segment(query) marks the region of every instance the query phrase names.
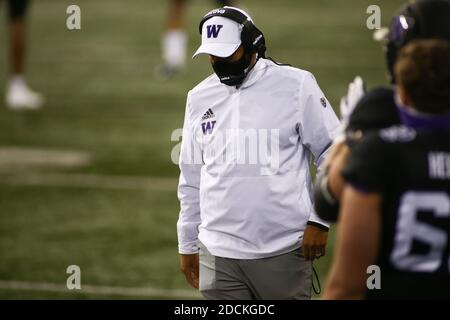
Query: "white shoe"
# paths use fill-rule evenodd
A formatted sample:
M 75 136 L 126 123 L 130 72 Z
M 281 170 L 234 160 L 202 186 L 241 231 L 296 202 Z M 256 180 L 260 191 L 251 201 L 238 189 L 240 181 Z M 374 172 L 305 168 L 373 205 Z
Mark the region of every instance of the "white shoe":
M 44 99 L 42 95 L 31 90 L 25 85 L 12 85 L 7 89 L 6 100 L 6 104 L 9 109 L 14 110 L 36 110 L 41 108 L 44 103 Z

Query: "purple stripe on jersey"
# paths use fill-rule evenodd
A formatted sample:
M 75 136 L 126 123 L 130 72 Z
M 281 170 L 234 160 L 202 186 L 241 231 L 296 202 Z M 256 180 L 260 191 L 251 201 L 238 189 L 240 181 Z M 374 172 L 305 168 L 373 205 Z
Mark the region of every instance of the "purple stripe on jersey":
M 411 127 L 417 130 L 450 131 L 450 114 L 441 116 L 430 115 L 421 113 L 414 112 L 409 110 L 404 107 L 397 106 L 397 110 L 401 121 L 404 125 Z

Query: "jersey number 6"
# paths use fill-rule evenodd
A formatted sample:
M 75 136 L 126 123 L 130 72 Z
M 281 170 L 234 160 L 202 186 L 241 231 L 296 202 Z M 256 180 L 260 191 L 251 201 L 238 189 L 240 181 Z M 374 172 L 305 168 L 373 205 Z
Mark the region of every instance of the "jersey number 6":
M 448 239 L 448 231 L 440 229 L 425 223 L 417 220 L 417 215 L 419 211 L 425 212 L 432 215 L 436 218 L 443 218 L 450 217 L 450 197 L 444 192 L 421 192 L 411 191 L 404 194 L 400 200 L 397 225 L 394 248 L 390 256 L 391 262 L 397 269 L 414 272 L 434 272 L 442 266 L 444 251 L 447 245 Z M 420 241 L 429 245 L 430 249 L 427 254 L 412 254 L 411 251 L 414 239 Z M 447 263 L 450 269 L 450 256 Z

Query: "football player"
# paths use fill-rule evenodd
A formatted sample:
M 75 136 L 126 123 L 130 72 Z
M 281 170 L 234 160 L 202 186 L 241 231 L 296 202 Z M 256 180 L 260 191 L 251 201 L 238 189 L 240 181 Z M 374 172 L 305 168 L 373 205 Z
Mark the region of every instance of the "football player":
M 9 20 L 10 44 L 10 74 L 6 92 L 5 100 L 7 107 L 13 110 L 38 109 L 43 106 L 44 100 L 42 95 L 31 90 L 28 85 L 25 78 L 26 33 L 26 14 L 29 3 L 29 0 L 7 0 Z
M 155 71 L 158 78 L 169 79 L 182 70 L 185 66 L 187 42 L 187 37 L 184 20 L 187 13 L 187 6 L 188 0 L 168 0 L 168 10 L 165 30 L 161 40 L 163 64 L 158 66 Z M 227 0 L 216 0 L 217 3 L 222 6 L 230 6 L 235 1 Z
M 397 109 L 395 104 L 393 87 L 397 83 L 393 70 L 394 65 L 398 51 L 404 46 L 415 39 L 440 38 L 450 40 L 450 0 L 419 0 L 407 4 L 393 17 L 385 43 L 385 49 L 387 65 L 393 86 L 376 88 L 366 93 L 364 91 L 363 81 L 358 77 L 350 84 L 347 97 L 343 98 L 341 102 L 341 115 L 345 129 L 345 135 L 336 141 L 325 164 L 318 174 L 315 186 L 315 210 L 321 218 L 330 221 L 337 221 L 339 209 L 339 202 L 345 183 L 341 173 L 352 148 L 362 137 L 365 132 L 376 129 L 388 127 L 400 122 Z
M 435 299 L 450 298 L 450 67 L 450 41 L 434 40 L 414 40 L 400 51 L 395 66 L 396 87 L 395 92 L 398 115 L 402 124 L 369 133 L 353 149 L 343 173 L 347 183 L 343 191 L 335 256 L 325 294 L 324 299 L 356 299 L 360 298 L 381 299 Z M 378 266 L 378 287 L 366 286 L 369 270 L 377 270 L 372 267 Z

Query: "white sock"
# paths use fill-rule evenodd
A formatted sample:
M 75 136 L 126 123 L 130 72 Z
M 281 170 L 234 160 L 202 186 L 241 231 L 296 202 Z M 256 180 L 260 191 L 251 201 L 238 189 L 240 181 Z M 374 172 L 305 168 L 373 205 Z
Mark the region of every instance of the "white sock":
M 9 90 L 16 89 L 28 88 L 25 78 L 22 74 L 14 74 L 16 75 L 12 75 L 9 80 Z
M 162 42 L 162 52 L 164 61 L 166 65 L 170 67 L 179 68 L 184 67 L 186 59 L 186 54 L 187 36 L 186 32 L 180 29 L 173 29 L 175 30 L 168 31 L 163 35 Z

